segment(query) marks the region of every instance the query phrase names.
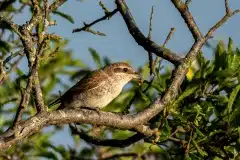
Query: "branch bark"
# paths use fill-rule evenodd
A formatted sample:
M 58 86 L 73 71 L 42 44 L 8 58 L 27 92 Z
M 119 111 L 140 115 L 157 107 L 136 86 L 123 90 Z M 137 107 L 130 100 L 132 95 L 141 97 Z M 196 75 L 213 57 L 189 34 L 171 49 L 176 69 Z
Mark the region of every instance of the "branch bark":
M 71 130 L 73 135 L 78 135 L 82 139 L 88 143 L 95 144 L 93 145 L 105 146 L 118 147 L 123 148 L 129 146 L 134 143 L 135 143 L 140 140 L 144 138 L 146 136 L 143 134 L 139 133 L 135 134 L 132 136 L 125 139 L 117 140 L 119 139 L 103 139 L 105 140 L 95 138 L 90 136 L 89 136 L 75 127 L 71 125 L 70 126 Z
M 154 53 L 164 58 L 177 65 L 177 67 L 174 71 L 171 78 L 171 83 L 162 98 L 158 98 L 144 110 L 134 115 L 124 115 L 107 112 L 99 112 L 81 109 L 69 110 L 61 110 L 49 112 L 40 112 L 24 121 L 18 123 L 15 128 L 7 130 L 6 132 L 0 135 L 0 151 L 7 149 L 16 143 L 37 132 L 46 126 L 51 125 L 73 123 L 77 122 L 80 123 L 84 123 L 107 126 L 122 129 L 135 129 L 142 132 L 146 129 L 142 124 L 145 124 L 151 119 L 158 114 L 178 96 L 178 90 L 184 79 L 188 69 L 196 58 L 196 57 L 200 50 L 216 29 L 226 22 L 230 17 L 240 12 L 240 10 L 236 10 L 233 12 L 228 11 L 224 17 L 215 25 L 209 30 L 205 37 L 202 36 L 195 22 L 189 22 L 193 20 L 186 9 L 178 9 L 179 6 L 176 6 L 187 24 L 189 29 L 195 38 L 195 42 L 187 54 L 184 59 L 183 59 L 176 55 L 166 48 L 158 46 L 155 42 L 148 40 L 140 31 L 136 25 L 128 7 L 127 6 L 124 0 L 116 0 L 116 4 L 122 15 L 128 28 L 130 33 L 140 45 L 142 45 L 146 50 Z M 28 50 L 32 47 L 29 43 L 28 45 L 30 33 L 23 29 L 20 33 L 25 36 L 22 39 L 25 48 L 26 54 L 36 54 L 34 50 Z M 36 65 L 32 59 L 29 59 L 30 66 Z M 172 0 L 173 4 L 177 2 L 181 3 L 177 0 Z M 34 57 L 28 56 L 28 58 L 36 58 Z
M 196 41 L 202 39 L 203 39 L 203 38 L 202 34 L 195 21 L 191 13 L 189 12 L 188 8 L 189 7 L 180 0 L 171 0 L 174 5 L 181 15 L 188 27 L 188 28 L 192 34 L 195 40 Z
M 117 7 L 119 10 L 128 28 L 129 32 L 138 44 L 143 47 L 146 51 L 151 52 L 164 59 L 172 63 L 176 66 L 177 66 L 182 63 L 182 58 L 178 55 L 170 50 L 170 49 L 160 46 L 154 42 L 143 35 L 143 34 L 137 26 L 133 17 L 127 5 L 124 0 L 116 0 Z

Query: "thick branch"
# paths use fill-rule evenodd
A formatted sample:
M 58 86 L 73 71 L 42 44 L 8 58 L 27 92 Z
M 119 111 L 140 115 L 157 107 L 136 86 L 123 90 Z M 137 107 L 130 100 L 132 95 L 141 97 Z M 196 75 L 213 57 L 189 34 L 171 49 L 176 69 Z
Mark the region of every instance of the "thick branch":
M 187 5 L 185 4 L 180 0 L 171 0 L 174 5 L 180 13 L 182 17 L 187 25 L 195 40 L 196 41 L 203 38 L 202 34 L 201 34 L 200 30 L 197 25 L 193 17 L 192 18 L 192 14 L 189 11 Z
M 47 109 L 44 104 L 44 102 L 41 88 L 39 80 L 39 77 L 37 71 L 34 76 L 33 90 L 34 92 L 36 105 L 37 111 L 38 112 L 46 111 Z
M 145 37 L 137 26 L 131 13 L 127 5 L 124 0 L 116 0 L 116 3 L 119 10 L 128 28 L 129 32 L 133 37 L 138 44 L 143 47 L 146 51 L 154 53 L 158 56 L 163 58 L 176 65 L 176 66 L 182 63 L 182 58 L 168 49 L 164 47 L 160 46 L 151 40 L 150 40 L 146 37 Z

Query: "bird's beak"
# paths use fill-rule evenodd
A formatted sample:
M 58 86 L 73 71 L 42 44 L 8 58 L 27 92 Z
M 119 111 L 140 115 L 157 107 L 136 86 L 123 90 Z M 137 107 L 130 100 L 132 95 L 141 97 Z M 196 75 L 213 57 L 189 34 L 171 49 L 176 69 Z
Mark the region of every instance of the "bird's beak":
M 138 84 L 141 85 L 143 81 L 143 79 L 141 75 L 139 73 L 135 72 L 134 74 L 134 78 L 133 79 L 138 81 Z

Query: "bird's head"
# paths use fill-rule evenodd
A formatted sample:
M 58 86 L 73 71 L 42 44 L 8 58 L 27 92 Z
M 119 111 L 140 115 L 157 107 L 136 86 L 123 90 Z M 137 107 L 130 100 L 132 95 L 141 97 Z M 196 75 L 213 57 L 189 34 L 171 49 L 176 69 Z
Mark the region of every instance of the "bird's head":
M 141 83 L 142 79 L 141 75 L 134 70 L 132 66 L 127 63 L 123 62 L 116 62 L 118 63 L 113 63 L 105 67 L 104 68 L 103 70 L 108 74 L 114 78 L 114 79 L 119 80 L 127 82 L 126 83 L 132 80 L 136 80 Z

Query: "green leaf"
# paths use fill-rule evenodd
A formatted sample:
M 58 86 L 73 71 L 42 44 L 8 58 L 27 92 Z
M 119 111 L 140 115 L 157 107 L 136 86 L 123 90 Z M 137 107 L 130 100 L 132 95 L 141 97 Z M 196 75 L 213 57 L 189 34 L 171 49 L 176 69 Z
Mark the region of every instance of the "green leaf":
M 57 156 L 52 152 L 48 151 L 43 152 L 45 151 L 43 151 L 37 154 L 37 156 L 38 156 L 50 159 L 57 160 L 58 160 Z
M 150 102 L 149 97 L 148 99 L 147 95 L 144 95 L 146 94 L 141 91 L 138 91 L 138 94 L 144 101 L 149 102 Z
M 24 72 L 19 68 L 16 68 L 16 72 L 19 77 L 24 76 Z
M 173 104 L 172 106 L 173 108 L 177 107 L 182 100 L 184 100 L 184 98 L 185 98 L 196 92 L 196 91 L 199 87 L 199 85 L 193 84 L 191 85 L 189 85 L 184 91 L 176 100 Z
M 218 102 L 222 104 L 229 102 L 228 101 L 228 97 L 227 97 L 223 95 L 210 95 L 206 98 L 209 100 L 213 101 L 214 102 Z
M 206 152 L 200 148 L 200 147 L 193 138 L 192 141 L 197 150 L 199 154 L 203 156 L 207 156 L 208 155 L 207 152 Z
M 160 137 L 161 141 L 164 141 L 168 139 L 170 135 L 171 128 L 170 127 L 167 119 L 164 120 L 164 125 L 161 132 L 161 139 Z
M 74 23 L 74 22 L 73 18 L 69 15 L 59 11 L 53 11 L 52 13 L 60 16 L 72 23 Z
M 95 49 L 91 48 L 88 49 L 91 54 L 92 57 L 96 64 L 98 68 L 101 68 L 102 67 L 101 60 L 99 54 Z
M 225 55 L 226 57 L 225 50 L 225 46 L 223 42 L 221 41 L 220 41 L 217 46 L 215 52 L 215 70 L 220 70 L 218 69 L 223 68 L 224 70 L 225 66 Z
M 104 57 L 103 62 L 104 60 L 104 65 L 108 65 L 111 64 L 111 60 L 107 57 Z
M 227 107 L 225 113 L 225 114 L 233 112 L 232 111 L 232 107 L 235 100 L 240 89 L 240 84 L 238 84 L 233 90 L 229 98 Z
M 226 70 L 221 70 L 214 73 L 213 72 L 213 77 L 223 78 L 228 77 L 226 78 L 231 77 L 235 74 L 233 73 L 235 73 L 234 70 L 230 69 L 224 69 Z
M 229 37 L 228 48 L 228 53 L 232 53 L 234 48 L 233 42 L 232 38 Z
M 0 51 L 4 52 L 5 53 L 10 52 L 10 49 L 11 47 L 7 42 L 0 40 Z

